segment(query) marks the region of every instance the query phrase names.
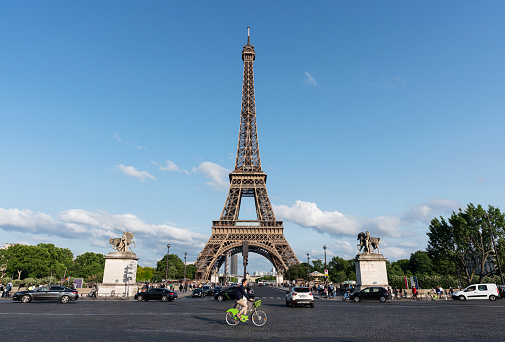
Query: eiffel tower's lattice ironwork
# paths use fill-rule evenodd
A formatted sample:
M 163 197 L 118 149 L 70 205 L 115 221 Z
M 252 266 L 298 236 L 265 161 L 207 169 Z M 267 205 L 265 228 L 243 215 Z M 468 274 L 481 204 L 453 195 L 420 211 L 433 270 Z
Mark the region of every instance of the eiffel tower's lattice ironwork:
M 266 187 L 267 174 L 262 171 L 260 159 L 256 120 L 253 65 L 255 58 L 254 46 L 250 45 L 250 36 L 248 27 L 248 39 L 242 50 L 242 59 L 244 63 L 243 85 L 241 115 L 238 146 L 235 168 L 230 174 L 230 186 L 227 198 L 220 219 L 213 222 L 211 236 L 195 262 L 197 280 L 207 280 L 213 269 L 219 269 L 226 259 L 227 251 L 233 255 L 242 252 L 242 241 L 249 240 L 249 251 L 264 256 L 273 264 L 279 274 L 284 275 L 288 267 L 299 262 L 284 236 L 283 231 L 283 222 L 276 220 L 268 195 Z M 239 220 L 240 205 L 242 197 L 253 197 L 255 203 L 257 220 Z

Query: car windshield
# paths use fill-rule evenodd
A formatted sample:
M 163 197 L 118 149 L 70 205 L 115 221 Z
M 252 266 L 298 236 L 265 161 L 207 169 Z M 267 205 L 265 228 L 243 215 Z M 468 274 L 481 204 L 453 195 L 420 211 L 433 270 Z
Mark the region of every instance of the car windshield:
M 294 292 L 306 293 L 310 292 L 310 289 L 308 288 L 294 288 Z

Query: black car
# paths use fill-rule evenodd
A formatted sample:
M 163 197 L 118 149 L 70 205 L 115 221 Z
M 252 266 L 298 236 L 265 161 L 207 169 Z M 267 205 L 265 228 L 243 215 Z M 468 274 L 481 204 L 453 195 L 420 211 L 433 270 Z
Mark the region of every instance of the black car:
M 213 296 L 219 292 L 222 291 L 223 287 L 221 286 L 215 286 L 212 291 L 212 294 Z
M 222 290 L 214 295 L 214 299 L 217 299 L 218 301 L 231 300 L 236 300 L 235 293 L 237 286 L 233 286 L 235 287 L 229 287 Z M 247 287 L 247 292 L 248 290 L 249 297 L 254 299 L 254 292 L 251 288 Z
M 160 300 L 166 302 L 175 300 L 178 296 L 176 292 L 168 289 L 162 288 L 155 288 L 149 290 L 145 292 L 139 292 L 135 294 L 134 299 L 139 301 Z
M 208 285 L 204 285 L 203 287 L 202 285 L 202 289 L 204 296 L 211 296 L 213 294 L 212 291 L 212 287 Z
M 387 289 L 382 287 L 369 287 L 357 292 L 350 294 L 349 297 L 350 300 L 354 300 L 355 302 L 359 302 L 362 300 L 378 300 L 381 302 L 386 302 L 386 300 L 391 299 L 391 295 Z
M 59 301 L 64 304 L 69 302 L 71 300 L 78 300 L 78 290 L 73 290 L 63 286 L 53 286 L 51 285 L 37 288 L 33 290 L 21 291 L 16 292 L 13 296 L 13 300 L 21 301 L 23 303 L 28 303 L 32 301 Z
M 202 297 L 204 296 L 203 292 L 201 288 L 195 288 L 192 293 L 192 297 Z

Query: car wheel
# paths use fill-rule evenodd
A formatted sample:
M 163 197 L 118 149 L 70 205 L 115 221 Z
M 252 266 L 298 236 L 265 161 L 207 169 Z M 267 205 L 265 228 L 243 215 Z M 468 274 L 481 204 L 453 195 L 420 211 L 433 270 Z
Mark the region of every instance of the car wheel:
M 459 298 L 460 301 L 464 301 L 467 299 L 462 295 L 460 295 Z
M 314 303 L 311 303 L 310 306 L 312 308 L 314 308 Z
M 382 301 L 382 303 L 386 302 L 386 298 L 383 296 L 382 295 L 379 299 L 381 303 Z
M 140 301 L 138 302 L 143 301 L 143 296 L 141 295 L 140 294 L 137 298 L 137 300 Z
M 69 296 L 65 295 L 63 296 L 62 296 L 60 300 L 61 302 L 61 303 L 65 304 L 69 302 L 70 300 Z
M 31 301 L 31 297 L 29 295 L 25 295 L 21 297 L 21 302 L 24 303 L 29 303 Z
M 217 300 L 220 301 L 224 301 L 224 297 L 221 295 L 217 297 Z
M 496 296 L 492 295 L 490 295 L 489 298 L 489 300 L 494 301 L 496 300 Z
M 294 308 L 295 306 L 295 304 L 292 300 L 291 302 L 291 307 Z
M 167 296 L 163 296 L 162 299 L 163 302 L 168 302 L 168 297 Z
M 287 299 L 286 300 L 286 306 L 289 307 L 289 303 Z
M 360 299 L 357 295 L 355 298 L 354 296 L 354 300 L 356 303 L 361 301 L 360 300 Z

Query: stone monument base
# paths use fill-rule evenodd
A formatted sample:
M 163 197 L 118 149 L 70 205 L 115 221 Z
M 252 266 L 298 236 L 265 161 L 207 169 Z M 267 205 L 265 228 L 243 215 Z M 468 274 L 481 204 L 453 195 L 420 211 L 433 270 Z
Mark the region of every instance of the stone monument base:
M 362 254 L 358 254 L 355 258 L 355 263 L 357 282 L 356 290 L 358 291 L 366 287 L 379 286 L 387 288 L 389 286 L 386 267 L 386 258 L 382 254 L 368 253 L 364 253 Z
M 138 289 L 136 283 L 137 262 L 139 259 L 136 254 L 129 252 L 112 252 L 103 257 L 106 259 L 104 272 L 103 283 L 98 286 L 98 296 L 119 296 L 130 297 L 134 296 Z

